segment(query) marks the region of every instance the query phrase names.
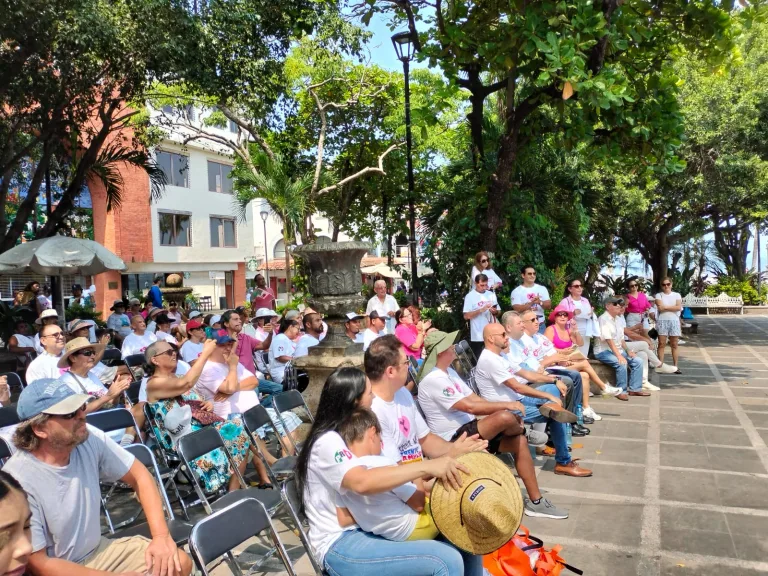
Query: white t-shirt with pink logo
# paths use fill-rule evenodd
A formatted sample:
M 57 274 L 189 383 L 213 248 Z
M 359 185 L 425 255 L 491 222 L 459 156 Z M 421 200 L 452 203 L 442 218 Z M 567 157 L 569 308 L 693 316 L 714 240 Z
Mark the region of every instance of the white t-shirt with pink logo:
M 407 463 L 421 461 L 423 457 L 420 440 L 429 434 L 430 430 L 416 407 L 411 394 L 407 389 L 401 388 L 395 394 L 392 402 L 386 402 L 375 395 L 371 408 L 377 416 L 382 429 L 381 435 L 383 446 L 382 454 L 399 462 Z
M 463 310 L 464 313 L 476 311 L 484 306 L 489 302 L 495 306 L 498 306 L 496 294 L 489 290 L 481 293 L 476 290 L 473 290 L 465 296 Z M 469 320 L 470 326 L 470 341 L 483 342 L 483 329 L 490 323 L 494 322 L 494 318 L 489 309 L 484 312 L 474 317 Z
M 516 375 L 521 370 L 521 366 L 509 358 L 505 358 L 484 348 L 481 354 L 476 367 L 476 383 L 481 396 L 488 401 L 497 401 L 501 402 L 518 401 L 523 397 L 504 383 L 511 378 L 515 378 L 522 383 L 528 383 L 525 379 Z
M 524 355 L 521 364 L 525 364 L 530 370 L 535 371 L 539 369 L 541 360 L 545 357 L 557 352 L 552 342 L 545 336 L 537 333 L 532 336 L 524 333 L 521 339 L 523 346 Z
M 357 529 L 357 524 L 342 529 L 338 523 L 336 508 L 336 496 L 345 492 L 341 486 L 343 478 L 348 471 L 362 464 L 349 450 L 339 434 L 335 432 L 326 432 L 317 439 L 312 447 L 308 468 L 307 479 L 303 489 L 303 500 L 306 514 L 310 527 L 308 537 L 314 553 L 321 566 L 325 555 L 331 545 L 347 530 Z
M 452 408 L 456 403 L 473 394 L 469 387 L 450 366 L 446 372 L 436 367 L 419 382 L 418 397 L 419 403 L 431 431 L 449 442 L 458 428 L 475 419 L 473 415 Z
M 135 332 L 128 335 L 124 340 L 121 349 L 122 358 L 124 359 L 128 356 L 136 354 L 143 354 L 148 346 L 158 340 L 157 336 L 153 333 L 147 330 L 143 335 L 139 336 Z
M 181 347 L 180 352 L 182 358 L 186 363 L 191 363 L 198 359 L 203 350 L 204 342 L 196 343 L 190 340 L 186 340 Z
M 543 285 L 535 284 L 531 287 L 526 287 L 522 285 L 515 288 L 511 293 L 511 305 L 521 305 L 526 304 L 537 296 L 539 296 L 541 303 L 551 299 L 547 289 Z M 531 307 L 531 310 L 535 311 L 540 320 L 544 318 L 544 311 L 541 305 L 537 304 Z

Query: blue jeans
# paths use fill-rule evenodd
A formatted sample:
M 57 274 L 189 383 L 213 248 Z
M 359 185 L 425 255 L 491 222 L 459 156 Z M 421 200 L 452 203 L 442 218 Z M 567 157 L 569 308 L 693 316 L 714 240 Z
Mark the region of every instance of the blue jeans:
M 568 388 L 568 393 L 565 405 L 568 410 L 575 413 L 577 405 L 582 404 L 583 392 L 583 382 L 579 372 L 563 367 L 552 367 L 545 370 L 553 375 L 559 376 L 563 382 Z
M 642 387 L 643 366 L 642 362 L 638 357 L 630 358 L 626 352 L 622 350 L 622 356 L 627 360 L 627 364 L 620 364 L 616 356 L 610 350 L 606 350 L 594 355 L 599 361 L 611 367 L 615 370 L 617 387 L 621 388 L 625 394 L 627 391 L 627 381 L 629 380 L 629 391 L 640 391 Z M 629 378 L 627 371 L 630 370 Z
M 556 451 L 555 459 L 558 464 L 568 464 L 571 459 L 568 450 L 565 424 L 559 423 L 548 419 L 541 414 L 539 410 L 540 406 L 549 402 L 547 399 L 524 396 L 521 401 L 526 409 L 524 417 L 524 422 L 528 424 L 549 422 L 549 432 Z M 560 397 L 560 392 L 555 384 L 546 384 L 537 387 L 537 390 L 551 394 L 556 397 Z
M 258 379 L 258 392 L 266 397 L 260 403 L 266 407 L 272 407 L 272 396 L 281 393 L 283 390 L 283 385 L 266 379 Z
M 450 544 L 434 540 L 427 540 L 404 542 L 394 542 L 358 529 L 345 532 L 330 548 L 324 557 L 324 568 L 330 576 L 381 576 L 382 572 L 402 576 L 483 576 L 482 557 L 461 552 Z

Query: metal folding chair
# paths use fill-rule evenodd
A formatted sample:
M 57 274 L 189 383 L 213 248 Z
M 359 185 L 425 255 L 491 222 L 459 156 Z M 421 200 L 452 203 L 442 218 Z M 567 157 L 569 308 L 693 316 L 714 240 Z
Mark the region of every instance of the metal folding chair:
M 15 405 L 11 406 L 0 407 L 0 428 L 1 428 L 18 424 L 20 421 Z
M 122 360 L 121 351 L 117 348 L 106 348 L 102 356 L 101 361 L 104 364 L 109 367 L 119 366 L 123 363 Z
M 284 444 L 275 425 L 272 421 L 263 405 L 257 405 L 243 413 L 243 420 L 245 429 L 251 441 L 257 448 L 272 483 L 275 488 L 280 484 L 280 480 L 284 481 L 289 478 L 292 478 L 295 472 L 296 460 L 296 456 L 289 456 L 278 459 L 273 466 L 270 466 L 260 446 L 256 441 L 258 437 L 257 430 L 265 426 L 269 426 L 277 437 L 279 444 L 285 453 L 291 453 Z
M 11 457 L 12 455 L 11 447 L 8 444 L 3 438 L 0 438 L 0 470 L 7 459 Z
M 298 532 L 299 537 L 308 555 L 317 576 L 323 576 L 323 572 L 322 567 L 315 557 L 306 531 L 304 527 L 306 523 L 306 518 L 302 512 L 301 498 L 299 496 L 295 478 L 291 478 L 282 485 L 281 491 L 289 513 L 292 517 Z
M 226 555 L 233 575 L 242 576 L 243 573 L 232 554 L 233 549 L 250 538 L 267 530 L 284 566 L 290 576 L 295 576 L 295 571 L 285 548 L 263 503 L 255 498 L 246 497 L 228 505 L 198 522 L 192 530 L 189 542 L 190 552 L 195 563 L 204 576 L 211 574 L 207 566 L 219 558 Z
M 177 546 L 183 546 L 189 539 L 193 524 L 177 519 L 174 514 L 166 491 L 162 481 L 160 471 L 153 453 L 148 447 L 142 444 L 132 444 L 125 449 L 132 453 L 154 476 L 164 505 L 169 531 Z M 151 535 L 148 524 L 144 522 L 127 528 L 118 532 L 114 532 L 107 537 L 112 538 L 119 538 L 133 536 L 142 536 L 151 539 Z
M 143 367 L 145 362 L 145 358 L 143 354 L 135 354 L 124 357 L 123 361 L 125 365 L 128 369 L 130 373 L 133 380 L 141 380 L 141 374 L 135 369 Z
M 282 501 L 278 490 L 260 489 L 248 487 L 234 460 L 225 445 L 217 429 L 213 425 L 185 435 L 178 440 L 177 451 L 188 471 L 195 490 L 201 502 L 207 513 L 211 514 L 245 498 L 254 498 L 263 503 L 270 515 L 274 515 L 281 506 Z M 191 465 L 194 460 L 218 449 L 222 450 L 228 461 L 232 472 L 238 480 L 242 489 L 226 493 L 214 501 L 210 501 L 215 495 L 206 495 Z
M 15 384 L 18 388 L 20 392 L 24 389 L 25 385 L 20 375 L 16 372 L 8 372 L 0 374 L 0 376 L 6 376 L 8 381 L 9 387 L 12 390 Z
M 297 408 L 304 408 L 310 422 L 314 423 L 314 419 L 312 414 L 301 393 L 297 390 L 291 390 L 274 396 L 273 401 L 273 406 L 279 420 L 291 444 L 293 454 L 297 456 L 301 446 L 293 437 L 282 417 L 282 412 L 288 411 Z

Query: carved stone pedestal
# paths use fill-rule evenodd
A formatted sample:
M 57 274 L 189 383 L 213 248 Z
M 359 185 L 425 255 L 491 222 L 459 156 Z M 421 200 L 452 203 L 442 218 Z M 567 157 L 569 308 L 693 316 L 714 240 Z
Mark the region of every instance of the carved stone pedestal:
M 365 305 L 365 300 L 360 293 L 362 282 L 360 263 L 363 256 L 371 247 L 367 242 L 326 242 L 300 246 L 293 250 L 294 255 L 307 261 L 310 269 L 310 291 L 309 306 L 323 315 L 328 327 L 328 333 L 320 344 L 309 349 L 309 355 L 296 359 L 294 363 L 296 367 L 307 371 L 310 377 L 310 384 L 303 394 L 311 410 L 316 410 L 321 392 L 328 375 L 340 365 L 346 363 L 362 369 L 363 361 L 362 344 L 354 344 L 345 336 L 346 313 L 361 311 Z

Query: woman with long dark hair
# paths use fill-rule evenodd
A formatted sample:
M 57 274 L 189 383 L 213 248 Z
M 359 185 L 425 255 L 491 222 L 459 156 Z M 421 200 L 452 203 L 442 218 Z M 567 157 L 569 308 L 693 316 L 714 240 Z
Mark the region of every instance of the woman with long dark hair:
M 29 557 L 32 553 L 31 534 L 30 524 L 31 520 L 31 515 L 25 492 L 14 477 L 0 470 L 0 575 L 19 575 L 24 573 Z
M 358 576 L 380 576 L 382 570 L 401 576 L 456 576 L 482 574 L 482 567 L 472 559 L 473 574 L 465 573 L 463 556 L 449 544 L 433 540 L 396 542 L 362 531 L 356 526 L 340 528 L 336 511 L 336 494 L 343 490 L 365 495 L 382 493 L 423 476 L 431 476 L 444 480 L 456 489 L 460 486 L 460 470 L 467 471 L 450 457 L 411 463 L 407 465 L 369 469 L 359 463 L 337 432 L 340 424 L 358 407 L 370 408 L 373 398 L 370 383 L 361 370 L 351 367 L 340 367 L 329 376 L 322 391 L 317 410 L 317 416 L 298 458 L 296 477 L 310 527 L 309 537 L 316 559 L 329 574 L 354 574 Z

